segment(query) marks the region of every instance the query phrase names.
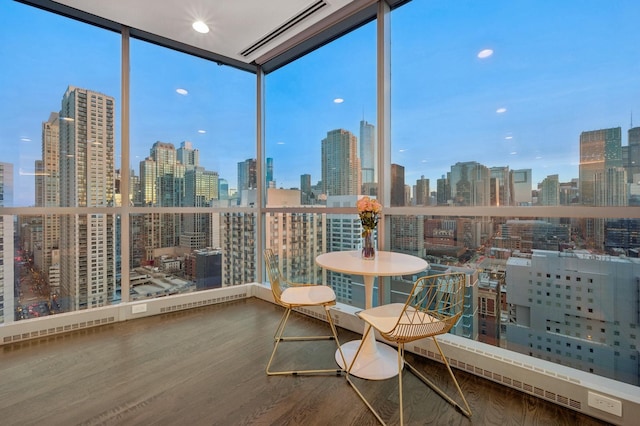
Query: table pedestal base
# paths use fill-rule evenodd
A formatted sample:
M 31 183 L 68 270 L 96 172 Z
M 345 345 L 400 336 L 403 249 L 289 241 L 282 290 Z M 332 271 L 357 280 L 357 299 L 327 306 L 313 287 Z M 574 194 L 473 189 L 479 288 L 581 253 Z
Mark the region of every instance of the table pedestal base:
M 370 349 L 365 346 L 359 354 L 355 364 L 351 369 L 350 374 L 364 379 L 377 380 L 384 380 L 398 375 L 398 354 L 396 349 L 387 345 L 378 342 Z M 347 370 L 353 359 L 360 345 L 361 340 L 346 342 L 341 348 L 348 366 L 344 366 L 338 349 L 335 354 L 335 360 L 341 367 Z

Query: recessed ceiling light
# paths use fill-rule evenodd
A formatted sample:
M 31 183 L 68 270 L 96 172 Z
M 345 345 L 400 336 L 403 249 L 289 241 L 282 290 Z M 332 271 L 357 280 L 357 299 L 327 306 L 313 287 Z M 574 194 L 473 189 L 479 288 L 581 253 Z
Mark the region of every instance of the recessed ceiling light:
M 507 111 L 507 109 L 503 107 L 499 108 L 496 111 L 496 113 L 500 113 L 499 114 L 503 113 Z
M 177 93 L 181 95 L 187 95 L 188 93 L 188 91 L 186 89 L 180 88 L 176 90 Z
M 333 102 L 337 104 L 343 103 L 344 101 L 344 99 L 340 98 L 335 98 Z
M 207 24 L 202 21 L 196 21 L 192 23 L 192 28 L 196 31 L 200 33 L 205 34 L 209 32 L 209 28 Z
M 491 49 L 483 49 L 485 50 L 481 50 L 477 55 L 478 58 L 483 59 L 490 57 L 493 53 L 493 50 Z

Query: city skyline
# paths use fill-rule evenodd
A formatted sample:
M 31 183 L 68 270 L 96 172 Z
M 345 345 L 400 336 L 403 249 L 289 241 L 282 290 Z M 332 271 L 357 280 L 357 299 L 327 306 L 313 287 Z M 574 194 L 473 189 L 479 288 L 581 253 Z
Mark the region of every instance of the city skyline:
M 533 186 L 556 173 L 562 183 L 578 177 L 580 132 L 621 127 L 624 147 L 634 111 L 640 111 L 637 80 L 640 73 L 638 44 L 628 39 L 640 6 L 633 1 L 616 2 L 617 7 L 604 7 L 597 1 L 585 4 L 578 10 L 570 4 L 530 2 L 514 4 L 497 1 L 479 8 L 462 3 L 444 6 L 438 2 L 415 2 L 392 12 L 392 82 L 391 162 L 405 167 L 405 180 L 411 185 L 423 176 L 434 184 L 455 162 L 476 161 L 489 167 L 531 168 Z M 136 169 L 154 142 L 191 142 L 200 149 L 202 166 L 229 181 L 230 188 L 236 187 L 236 163 L 255 157 L 255 75 L 132 40 L 131 133 L 131 168 Z M 90 89 L 116 98 L 116 168 L 120 169 L 120 121 L 119 35 L 9 1 L 0 5 L 3 21 L 0 36 L 7 39 L 29 21 L 30 33 L 0 47 L 0 53 L 13 65 L 1 71 L 17 90 L 3 94 L 2 116 L 16 118 L 3 122 L 1 138 L 6 146 L 17 146 L 3 155 L 2 161 L 15 165 L 15 206 L 32 206 L 34 162 L 40 157 L 41 124 L 58 109 L 67 85 Z M 375 36 L 375 25 L 367 24 L 340 39 L 266 76 L 266 156 L 274 159 L 274 179 L 280 188 L 300 187 L 300 175 L 309 174 L 314 185 L 321 177 L 320 145 L 328 130 L 345 129 L 359 137 L 358 124 L 363 120 L 377 127 L 375 103 L 375 46 L 369 42 Z M 93 59 L 70 68 L 61 65 L 73 45 Z M 416 42 L 440 41 L 415 50 Z M 478 31 L 462 30 L 481 21 Z M 488 48 L 493 55 L 477 56 Z M 598 25 L 605 20 L 617 25 Z M 452 32 L 459 35 L 449 41 Z

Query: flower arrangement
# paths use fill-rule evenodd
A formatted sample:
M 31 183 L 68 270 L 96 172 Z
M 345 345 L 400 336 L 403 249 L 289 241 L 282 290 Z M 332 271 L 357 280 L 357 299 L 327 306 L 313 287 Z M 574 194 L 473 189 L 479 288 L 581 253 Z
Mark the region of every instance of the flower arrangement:
M 362 235 L 363 237 L 372 232 L 376 228 L 378 221 L 378 215 L 382 210 L 382 206 L 378 201 L 367 196 L 364 196 L 357 201 L 357 207 L 363 230 Z

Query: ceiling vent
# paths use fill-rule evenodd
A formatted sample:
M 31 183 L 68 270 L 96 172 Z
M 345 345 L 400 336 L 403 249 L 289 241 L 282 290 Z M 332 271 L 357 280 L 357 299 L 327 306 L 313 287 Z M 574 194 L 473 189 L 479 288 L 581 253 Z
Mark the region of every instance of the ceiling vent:
M 323 0 L 318 0 L 296 15 L 291 18 L 244 50 L 240 53 L 243 57 L 247 57 L 276 38 L 317 12 L 329 5 Z

